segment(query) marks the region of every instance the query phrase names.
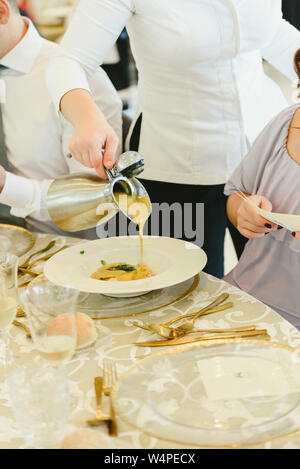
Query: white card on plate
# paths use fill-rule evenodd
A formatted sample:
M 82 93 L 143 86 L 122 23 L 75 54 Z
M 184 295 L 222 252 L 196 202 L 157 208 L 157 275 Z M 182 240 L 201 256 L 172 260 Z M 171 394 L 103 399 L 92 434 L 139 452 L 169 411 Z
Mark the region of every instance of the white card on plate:
M 218 400 L 235 399 L 242 399 L 252 397 L 280 396 L 295 392 L 300 389 L 300 383 L 291 382 L 285 374 L 280 365 L 271 361 L 255 360 L 244 357 L 224 357 L 220 356 L 198 361 L 197 364 L 208 399 L 212 401 Z

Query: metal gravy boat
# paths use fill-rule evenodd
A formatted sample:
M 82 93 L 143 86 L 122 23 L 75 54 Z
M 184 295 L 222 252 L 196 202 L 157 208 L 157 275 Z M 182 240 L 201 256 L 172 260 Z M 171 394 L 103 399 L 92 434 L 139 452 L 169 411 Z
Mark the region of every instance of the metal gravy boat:
M 121 209 L 116 199 L 116 193 L 132 195 L 146 200 L 151 212 L 151 202 L 148 194 L 145 188 L 135 177 L 143 171 L 144 167 L 144 158 L 137 152 L 129 151 L 122 154 L 116 164 L 111 170 L 106 169 L 108 180 L 102 179 L 96 175 L 92 175 L 83 173 L 77 173 L 55 179 L 51 184 L 48 190 L 46 201 L 49 214 L 53 222 L 60 228 L 65 231 L 74 232 L 89 229 L 95 227 L 99 224 L 106 222 L 121 210 L 131 219 L 129 215 Z

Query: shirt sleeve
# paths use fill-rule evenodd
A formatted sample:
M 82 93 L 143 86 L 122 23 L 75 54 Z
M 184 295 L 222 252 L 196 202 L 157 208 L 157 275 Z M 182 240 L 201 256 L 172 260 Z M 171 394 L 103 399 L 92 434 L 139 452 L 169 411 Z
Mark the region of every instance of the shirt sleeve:
M 15 216 L 24 218 L 29 215 L 31 215 L 41 220 L 50 220 L 46 206 L 42 204 L 43 195 L 47 194 L 47 192 L 52 180 L 47 180 L 39 181 L 19 176 L 9 172 L 6 172 L 6 179 L 5 184 L 0 195 L 0 203 L 7 205 L 11 207 L 11 214 Z
M 283 74 L 292 80 L 296 80 L 297 76 L 293 66 L 294 56 L 300 45 L 300 31 L 285 20 L 283 18 L 279 24 L 276 34 L 270 44 L 262 50 L 263 57 Z
M 269 122 L 254 142 L 250 150 L 232 175 L 229 179 L 225 186 L 224 193 L 228 196 L 235 192 L 243 192 L 251 195 L 259 193 L 259 189 L 261 185 L 261 181 L 265 171 L 266 166 L 269 160 L 277 154 L 286 143 L 289 125 L 295 110 L 293 105 L 283 111 Z
M 133 0 L 81 0 L 75 12 L 69 27 L 63 39 L 51 58 L 47 72 L 47 84 L 53 101 L 58 112 L 61 99 L 68 91 L 74 89 L 85 89 L 90 92 L 88 80 L 91 76 L 102 63 L 105 57 L 119 36 L 122 30 L 134 12 L 134 4 Z

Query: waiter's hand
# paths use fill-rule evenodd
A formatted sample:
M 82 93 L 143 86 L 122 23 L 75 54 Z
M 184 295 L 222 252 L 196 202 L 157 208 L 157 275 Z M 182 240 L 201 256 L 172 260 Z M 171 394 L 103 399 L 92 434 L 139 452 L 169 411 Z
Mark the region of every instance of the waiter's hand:
M 253 207 L 245 201 L 241 201 L 241 202 L 237 211 L 237 228 L 244 237 L 251 239 L 262 238 L 266 234 L 272 231 L 277 230 L 277 225 L 267 220 L 257 213 Z M 270 201 L 263 196 L 257 195 L 253 195 L 248 198 L 256 205 L 264 210 L 268 211 L 272 211 L 272 205 Z
M 0 167 L 0 193 L 1 193 L 5 184 L 6 178 L 6 173 L 5 169 L 1 166 Z
M 74 158 L 85 166 L 90 168 L 94 168 L 100 177 L 106 178 L 104 167 L 110 169 L 113 167 L 119 142 L 118 136 L 105 119 L 105 117 L 93 100 L 89 92 L 82 89 L 77 89 L 67 92 L 62 98 L 60 104 L 60 109 L 65 118 L 74 126 L 74 132 L 69 144 L 69 151 Z
M 94 168 L 99 176 L 102 178 L 107 178 L 104 168 L 104 166 L 110 170 L 113 166 L 119 142 L 118 136 L 106 121 L 105 119 L 93 119 L 80 124 L 76 126 L 72 137 L 69 143 L 69 148 L 70 152 L 74 158 L 85 166 L 90 168 Z

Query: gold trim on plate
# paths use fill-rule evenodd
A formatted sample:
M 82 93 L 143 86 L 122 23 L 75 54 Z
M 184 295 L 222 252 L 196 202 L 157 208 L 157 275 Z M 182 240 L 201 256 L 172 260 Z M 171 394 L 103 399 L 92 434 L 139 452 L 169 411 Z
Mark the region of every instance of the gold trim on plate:
M 96 321 L 98 320 L 105 321 L 103 320 L 120 319 L 124 319 L 136 317 L 136 316 L 153 312 L 157 311 L 161 309 L 166 308 L 186 298 L 192 294 L 195 291 L 199 284 L 200 278 L 199 274 L 197 274 L 194 278 L 192 285 L 188 288 L 188 290 L 179 297 L 175 299 L 170 302 L 155 308 L 148 310 L 131 314 L 127 315 L 118 316 L 106 317 L 99 317 L 95 318 L 91 318 Z
M 95 321 L 101 320 L 102 321 L 119 319 L 123 319 L 133 318 L 140 315 L 150 313 L 161 309 L 166 308 L 188 297 L 195 291 L 199 284 L 200 277 L 198 273 L 194 278 L 192 283 L 185 292 L 178 297 L 170 302 L 162 305 L 155 308 L 139 312 L 126 315 L 121 315 L 106 317 L 108 316 L 102 317 L 93 317 L 91 313 L 86 313 Z M 32 284 L 47 278 L 42 272 L 40 275 L 36 277 L 28 283 Z M 85 312 L 83 309 L 81 312 Z
M 251 443 L 244 443 L 220 446 L 214 445 L 205 445 L 191 444 L 170 439 L 160 438 L 150 431 L 148 431 L 129 421 L 126 413 L 121 411 L 118 402 L 117 396 L 121 384 L 133 370 L 140 366 L 142 362 L 157 357 L 164 355 L 175 355 L 194 348 L 202 348 L 225 344 L 244 344 L 261 345 L 269 347 L 285 349 L 293 353 L 299 349 L 282 344 L 258 340 L 236 339 L 226 339 L 223 341 L 219 341 L 207 343 L 185 346 L 180 349 L 176 348 L 172 349 L 163 350 L 154 354 L 149 355 L 141 359 L 122 374 L 113 388 L 111 396 L 113 407 L 117 415 L 127 424 L 131 427 L 148 436 L 169 443 L 182 445 L 182 446 L 191 448 L 212 449 L 239 449 L 262 445 L 278 441 L 287 438 L 295 436 L 300 432 L 300 427 L 290 432 L 269 439 Z
M 19 257 L 23 256 L 25 254 L 30 251 L 30 249 L 34 246 L 35 242 L 35 238 L 33 234 L 25 228 L 14 225 L 6 224 L 0 224 L 0 229 L 3 228 L 21 232 L 25 234 L 29 239 L 29 247 L 27 247 L 20 255 L 19 253 Z

